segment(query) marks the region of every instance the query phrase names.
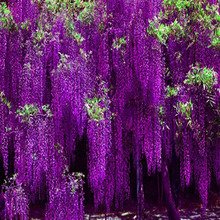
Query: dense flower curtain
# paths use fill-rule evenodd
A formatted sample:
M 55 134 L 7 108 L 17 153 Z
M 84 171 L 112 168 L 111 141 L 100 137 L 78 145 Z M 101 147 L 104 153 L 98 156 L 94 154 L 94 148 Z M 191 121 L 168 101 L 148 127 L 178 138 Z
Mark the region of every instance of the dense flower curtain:
M 207 205 L 208 191 L 213 170 L 219 185 L 219 123 L 219 51 L 202 45 L 198 41 L 190 44 L 187 40 L 177 41 L 174 35 L 183 29 L 173 28 L 178 22 L 172 17 L 162 22 L 169 21 L 171 26 L 169 30 L 176 30 L 169 39 L 163 39 L 165 26 L 158 23 L 156 18 L 166 1 L 145 0 L 97 1 L 20 0 L 1 3 L 0 56 L 0 148 L 5 174 L 5 178 L 10 186 L 4 185 L 6 208 L 5 214 L 11 219 L 15 217 L 27 218 L 29 204 L 41 201 L 47 201 L 46 210 L 46 219 L 83 219 L 83 202 L 82 175 L 70 173 L 70 167 L 75 161 L 76 140 L 81 139 L 85 133 L 88 139 L 87 164 L 89 173 L 87 177 L 89 185 L 94 196 L 94 205 L 96 212 L 103 204 L 108 212 L 114 207 L 119 210 L 130 197 L 129 157 L 133 156 L 138 181 L 143 174 L 141 159 L 146 159 L 148 176 L 157 172 L 165 172 L 163 168 L 177 157 L 180 162 L 180 177 L 182 189 L 195 181 L 204 209 Z M 157 33 L 152 36 L 146 29 L 152 25 L 149 20 L 155 20 Z M 18 195 L 22 198 L 17 206 L 10 200 Z M 193 80 L 193 74 L 201 75 L 200 84 Z M 208 74 L 212 74 L 209 83 L 205 84 L 204 77 Z M 206 35 L 202 34 L 199 39 L 207 43 Z M 20 206 L 25 204 L 25 211 L 21 211 Z M 212 5 L 218 1 L 209 1 Z M 169 180 L 165 185 L 169 189 Z M 12 206 L 17 208 L 14 213 Z

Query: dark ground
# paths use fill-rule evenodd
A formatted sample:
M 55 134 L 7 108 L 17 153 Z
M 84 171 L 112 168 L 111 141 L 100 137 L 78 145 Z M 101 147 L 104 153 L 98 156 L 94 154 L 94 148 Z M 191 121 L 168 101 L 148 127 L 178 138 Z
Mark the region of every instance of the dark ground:
M 197 202 L 186 200 L 182 202 L 180 210 L 181 220 L 218 220 L 220 219 L 220 199 L 216 199 L 218 200 L 213 200 L 213 204 L 208 207 L 204 216 L 202 213 L 201 204 Z M 135 210 L 136 209 L 134 201 L 129 201 L 129 203 L 125 205 L 124 210 L 120 212 L 104 213 L 95 214 L 92 206 L 87 205 L 85 208 L 85 215 L 84 219 L 87 220 L 129 220 L 136 219 L 136 215 Z M 164 220 L 168 219 L 166 213 L 166 208 L 163 206 L 159 207 L 145 204 L 145 220 Z M 43 207 L 39 206 L 35 206 L 30 209 L 31 220 L 44 220 L 44 211 Z

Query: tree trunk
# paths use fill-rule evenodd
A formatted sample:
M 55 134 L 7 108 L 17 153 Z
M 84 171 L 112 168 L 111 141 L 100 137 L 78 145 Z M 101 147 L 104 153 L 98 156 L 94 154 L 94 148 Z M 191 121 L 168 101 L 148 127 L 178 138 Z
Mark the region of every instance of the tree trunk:
M 180 220 L 180 216 L 179 212 L 176 208 L 174 200 L 172 195 L 170 182 L 168 168 L 166 160 L 167 159 L 162 156 L 162 168 L 161 173 L 163 185 L 164 192 L 167 208 L 168 216 L 169 220 Z
M 180 216 L 179 212 L 176 207 L 173 197 L 171 189 L 170 179 L 169 174 L 166 157 L 164 148 L 163 143 L 163 139 L 162 141 L 162 162 L 161 177 L 163 186 L 163 190 L 167 207 L 168 216 L 169 220 L 180 220 Z M 165 65 L 165 69 L 170 71 L 170 60 L 167 49 L 168 41 L 166 41 L 166 46 L 164 45 L 162 45 L 162 56 L 164 59 Z M 174 85 L 173 84 L 172 77 L 173 76 L 172 72 L 168 75 L 164 75 L 165 82 L 165 86 L 169 85 L 170 86 Z M 172 128 L 171 128 L 172 130 L 174 129 Z
M 136 146 L 136 168 L 137 174 L 136 172 L 137 189 L 137 220 L 143 220 L 144 218 L 144 199 L 143 182 L 143 176 L 141 162 L 141 155 L 140 146 L 138 142 L 137 142 L 135 146 Z

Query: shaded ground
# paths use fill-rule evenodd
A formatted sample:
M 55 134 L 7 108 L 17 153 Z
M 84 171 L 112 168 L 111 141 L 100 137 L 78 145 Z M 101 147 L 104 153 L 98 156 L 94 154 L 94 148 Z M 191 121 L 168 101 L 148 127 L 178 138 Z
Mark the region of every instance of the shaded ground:
M 211 209 L 208 209 L 204 217 L 202 214 L 201 209 L 196 209 L 191 211 L 189 210 L 180 210 L 181 219 L 184 220 L 191 220 L 189 219 L 197 220 L 201 220 L 205 219 L 210 220 L 219 220 L 220 218 L 220 208 L 215 208 Z M 95 220 L 93 219 L 100 220 L 123 220 L 136 219 L 136 217 L 135 213 L 127 212 L 122 212 L 124 213 L 119 213 L 116 215 L 115 213 L 109 214 L 105 216 L 104 214 L 102 215 L 90 215 L 86 214 L 85 216 L 85 220 Z M 166 213 L 161 211 L 156 210 L 152 211 L 145 211 L 145 219 L 150 220 L 164 220 L 168 219 Z
M 220 218 L 220 207 L 216 208 L 213 208 L 207 209 L 205 216 L 202 216 L 202 210 L 199 208 L 191 210 L 189 209 L 180 209 L 180 213 L 181 217 L 182 220 L 211 220 L 219 220 Z M 116 213 L 100 214 L 93 215 L 95 214 L 85 214 L 84 220 L 125 220 L 136 219 L 136 213 L 134 212 L 120 212 Z M 151 209 L 153 210 L 149 210 L 145 211 L 145 219 L 150 220 L 164 220 L 168 219 L 166 214 L 166 210 L 165 210 Z M 44 210 L 36 207 L 35 208 L 31 210 L 31 220 L 43 220 L 44 218 Z
M 220 196 L 214 196 L 210 192 L 211 197 L 209 197 L 209 205 L 204 216 L 202 214 L 201 203 L 191 198 L 186 198 L 181 200 L 180 210 L 180 215 L 182 220 L 220 220 Z M 90 204 L 85 206 L 85 214 L 84 219 L 87 220 L 129 220 L 136 219 L 136 202 L 132 200 L 128 200 L 124 207 L 123 212 L 115 212 L 104 214 L 104 211 L 98 214 L 94 214 L 94 207 Z M 166 209 L 162 204 L 160 207 L 151 203 L 145 203 L 145 215 L 144 219 L 149 220 L 164 220 L 168 219 L 167 216 Z M 33 206 L 30 211 L 31 220 L 44 220 L 45 210 L 43 206 Z

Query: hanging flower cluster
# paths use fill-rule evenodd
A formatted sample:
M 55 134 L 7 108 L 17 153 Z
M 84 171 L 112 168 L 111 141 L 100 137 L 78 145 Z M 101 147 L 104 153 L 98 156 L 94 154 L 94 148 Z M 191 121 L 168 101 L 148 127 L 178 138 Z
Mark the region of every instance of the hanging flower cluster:
M 129 159 L 131 152 L 135 157 L 145 155 L 149 175 L 161 170 L 161 159 L 171 159 L 172 151 L 180 157 L 180 174 L 182 186 L 189 186 L 194 179 L 205 209 L 207 205 L 208 188 L 210 184 L 212 165 L 217 179 L 220 183 L 219 144 L 220 93 L 219 82 L 219 54 L 213 50 L 220 47 L 219 5 L 206 2 L 204 8 L 200 1 L 186 0 L 179 1 L 169 0 L 148 2 L 140 1 L 110 0 L 85 1 L 75 0 L 19 0 L 0 3 L 0 150 L 3 159 L 3 163 L 6 179 L 13 175 L 12 166 L 17 174 L 3 186 L 6 203 L 6 219 L 28 219 L 28 204 L 48 200 L 46 208 L 46 219 L 83 219 L 83 186 L 82 175 L 78 173 L 70 174 L 69 168 L 74 162 L 76 139 L 80 139 L 87 130 L 88 148 L 88 180 L 94 196 L 95 209 L 104 204 L 108 212 L 114 204 L 117 209 L 123 207 L 123 203 L 129 198 L 130 191 L 129 172 Z M 15 154 L 14 161 L 11 155 L 13 150 Z M 163 8 L 159 13 L 162 4 Z
M 6 180 L 3 186 L 4 197 L 5 201 L 5 218 L 9 218 L 10 220 L 15 219 L 20 219 L 25 220 L 29 219 L 29 203 L 27 197 L 23 188 L 22 189 L 22 185 L 17 178 L 17 174 L 13 175 L 8 181 L 8 183 Z
M 70 174 L 67 165 L 63 171 L 62 181 L 59 181 L 59 185 L 58 185 L 50 191 L 50 200 L 47 206 L 46 215 L 46 219 L 73 219 L 77 220 L 77 219 L 81 220 L 84 218 L 83 205 L 83 182 L 82 177 L 84 176 L 80 173 L 74 173 Z
M 110 151 L 111 147 L 111 114 L 109 114 L 109 100 L 107 95 L 108 89 L 107 89 L 104 81 L 102 81 L 99 86 L 98 93 L 98 97 L 94 97 L 93 99 L 87 99 L 87 103 L 85 105 L 87 109 L 88 115 L 90 118 L 88 124 L 87 131 L 89 144 L 88 161 L 89 173 L 90 171 L 89 178 L 89 182 L 93 192 L 94 192 L 95 204 L 96 211 L 99 203 L 103 203 L 104 195 L 104 191 L 106 187 L 105 183 L 106 176 L 106 172 L 107 156 Z

